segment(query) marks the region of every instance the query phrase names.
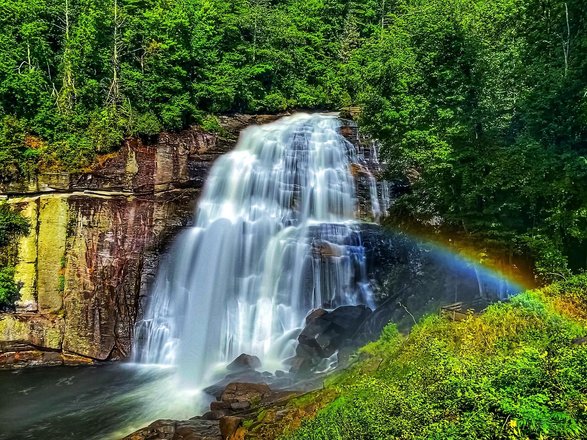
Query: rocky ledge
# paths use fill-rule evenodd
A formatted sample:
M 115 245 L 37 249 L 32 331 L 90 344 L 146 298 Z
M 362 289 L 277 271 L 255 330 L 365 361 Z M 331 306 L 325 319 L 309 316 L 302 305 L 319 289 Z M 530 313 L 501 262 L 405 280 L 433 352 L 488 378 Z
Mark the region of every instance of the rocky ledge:
M 260 414 L 266 414 L 269 410 L 278 417 L 285 416 L 287 412 L 286 407 L 292 399 L 301 395 L 300 391 L 280 390 L 263 383 L 232 382 L 224 387 L 222 391 L 210 405 L 210 410 L 202 416 L 198 416 L 191 419 L 182 421 L 172 420 L 159 420 L 127 436 L 122 440 L 209 440 L 244 439 L 247 435 L 249 421 L 257 419 Z

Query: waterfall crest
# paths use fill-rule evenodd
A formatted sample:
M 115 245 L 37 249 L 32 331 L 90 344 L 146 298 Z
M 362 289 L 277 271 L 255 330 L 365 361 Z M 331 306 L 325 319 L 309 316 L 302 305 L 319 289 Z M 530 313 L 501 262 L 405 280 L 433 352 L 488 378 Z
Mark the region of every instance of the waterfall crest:
M 213 166 L 197 208 L 195 226 L 183 232 L 176 241 L 167 260 L 162 263 L 144 318 L 137 324 L 134 357 L 135 362 L 176 365 L 183 378 L 194 384 L 206 384 L 216 365 L 228 362 L 243 353 L 260 356 L 266 369 L 279 368 L 282 361 L 294 353 L 297 332 L 308 312 L 314 308 L 356 304 L 374 306 L 365 267 L 365 253 L 355 218 L 357 201 L 352 166 L 360 161 L 353 145 L 340 134 L 340 121 L 333 116 L 298 114 L 267 125 L 250 127 L 242 132 L 236 149 L 220 158 Z M 379 203 L 373 203 L 373 217 L 379 217 Z M 378 201 L 374 178 L 370 196 Z

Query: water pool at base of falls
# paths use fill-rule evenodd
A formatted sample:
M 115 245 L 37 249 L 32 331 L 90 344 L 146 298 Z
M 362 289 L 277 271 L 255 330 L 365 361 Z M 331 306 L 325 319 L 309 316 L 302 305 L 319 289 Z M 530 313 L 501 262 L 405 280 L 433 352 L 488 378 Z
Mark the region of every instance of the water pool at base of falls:
M 126 364 L 121 363 L 89 367 L 52 367 L 0 372 L 0 388 L 2 395 L 0 402 L 0 440 L 29 439 L 69 439 L 102 440 L 119 439 L 159 418 L 187 419 L 203 412 L 210 398 L 184 391 L 174 383 L 175 377 L 172 370 L 155 366 Z

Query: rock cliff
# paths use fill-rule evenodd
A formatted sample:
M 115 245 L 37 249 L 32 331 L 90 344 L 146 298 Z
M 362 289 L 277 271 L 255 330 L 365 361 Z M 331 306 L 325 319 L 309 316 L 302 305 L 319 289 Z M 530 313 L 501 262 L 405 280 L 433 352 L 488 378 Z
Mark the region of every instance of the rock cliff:
M 160 255 L 171 238 L 191 221 L 195 204 L 209 170 L 216 158 L 233 148 L 241 129 L 251 124 L 269 122 L 274 116 L 236 116 L 222 119 L 223 135 L 207 133 L 196 127 L 177 133 L 162 133 L 154 143 L 135 139 L 127 140 L 118 152 L 99 157 L 93 167 L 78 173 L 41 173 L 30 181 L 10 183 L 0 187 L 0 195 L 31 221 L 31 233 L 19 241 L 13 250 L 17 281 L 21 286 L 21 299 L 17 305 L 17 313 L 0 316 L 0 367 L 64 364 L 125 358 L 129 353 L 133 326 L 156 270 Z
M 21 239 L 10 252 L 16 268 L 16 279 L 21 287 L 21 299 L 17 304 L 17 313 L 0 315 L 0 368 L 42 365 L 56 365 L 120 359 L 129 356 L 133 328 L 155 275 L 160 257 L 172 237 L 191 222 L 195 205 L 213 162 L 235 146 L 240 130 L 249 125 L 271 122 L 279 117 L 270 115 L 237 115 L 221 118 L 222 134 L 208 133 L 196 127 L 176 133 L 162 133 L 152 142 L 135 139 L 128 139 L 119 151 L 98 157 L 93 165 L 82 172 L 42 172 L 30 180 L 0 184 L 0 198 L 4 198 L 31 221 L 31 233 Z M 358 147 L 358 153 L 365 158 L 365 167 L 354 171 L 359 195 L 359 215 L 365 219 L 373 219 L 373 207 L 368 193 L 373 182 L 371 171 L 380 171 L 371 151 L 363 147 L 354 123 L 345 120 L 341 129 L 343 135 Z

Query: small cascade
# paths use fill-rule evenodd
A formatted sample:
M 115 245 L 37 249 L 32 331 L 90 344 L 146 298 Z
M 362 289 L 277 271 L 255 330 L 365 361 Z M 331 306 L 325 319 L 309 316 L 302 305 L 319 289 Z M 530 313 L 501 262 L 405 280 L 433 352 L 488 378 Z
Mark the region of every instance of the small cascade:
M 358 187 L 357 189 L 361 194 L 363 205 L 367 200 L 369 204 L 367 211 L 366 206 L 362 206 L 364 215 L 369 216 L 374 220 L 377 221 L 387 214 L 391 205 L 390 196 L 390 185 L 388 181 L 376 177 L 381 175 L 383 171 L 385 163 L 380 161 L 380 150 L 381 146 L 380 142 L 361 135 L 358 127 L 350 121 L 346 121 L 346 135 L 347 139 L 352 139 L 353 144 L 357 144 L 357 156 L 359 160 L 365 167 L 358 172 Z
M 267 125 L 250 127 L 242 133 L 236 149 L 218 160 L 213 167 L 197 209 L 195 226 L 185 231 L 176 241 L 166 261 L 162 263 L 144 318 L 137 324 L 134 357 L 135 362 L 174 365 L 185 383 L 202 386 L 212 379 L 214 369 L 243 353 L 259 356 L 267 369 L 280 367 L 282 361 L 294 353 L 297 335 L 307 313 L 314 308 L 362 304 L 373 307 L 373 296 L 367 279 L 365 254 L 358 225 L 355 220 L 357 202 L 353 167 L 365 169 L 353 145 L 340 134 L 340 121 L 334 116 L 298 114 Z M 379 204 L 376 180 L 370 175 L 370 194 L 374 218 L 378 218 L 386 205 Z

